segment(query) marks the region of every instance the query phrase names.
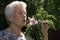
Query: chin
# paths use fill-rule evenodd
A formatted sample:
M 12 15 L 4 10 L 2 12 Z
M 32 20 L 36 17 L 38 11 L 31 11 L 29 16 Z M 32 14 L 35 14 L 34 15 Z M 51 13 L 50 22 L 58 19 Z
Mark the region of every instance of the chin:
M 26 26 L 24 25 L 26 24 L 22 25 L 22 27 Z
M 25 26 L 23 26 L 21 30 L 23 32 L 25 32 L 27 27 Z
M 27 23 L 22 23 L 22 26 L 25 26 L 26 24 Z

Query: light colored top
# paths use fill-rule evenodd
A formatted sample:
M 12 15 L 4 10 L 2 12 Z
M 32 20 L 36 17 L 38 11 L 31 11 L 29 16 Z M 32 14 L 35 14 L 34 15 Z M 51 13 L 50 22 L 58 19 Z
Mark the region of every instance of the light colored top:
M 5 30 L 1 31 L 0 32 L 0 40 L 26 40 L 24 33 L 22 36 L 16 36 L 16 35 L 9 32 Z

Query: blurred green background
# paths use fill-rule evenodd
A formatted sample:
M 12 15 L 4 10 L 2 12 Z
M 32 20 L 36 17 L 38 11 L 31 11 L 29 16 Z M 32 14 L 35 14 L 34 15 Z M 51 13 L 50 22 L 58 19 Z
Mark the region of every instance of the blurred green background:
M 60 0 L 19 0 L 19 1 L 23 1 L 27 3 L 27 13 L 28 13 L 28 16 L 32 17 L 33 15 L 35 15 L 40 12 L 39 11 L 44 10 L 44 11 L 47 11 L 49 15 L 54 15 L 55 16 L 56 20 L 54 20 L 52 19 L 54 23 L 54 26 L 55 26 L 56 30 L 53 30 L 53 29 L 49 29 L 49 40 L 60 40 L 59 34 L 60 35 Z M 16 1 L 16 0 L 0 0 L 0 30 L 5 29 L 6 27 L 8 27 L 8 23 L 6 22 L 5 15 L 4 14 L 5 12 L 4 11 L 5 11 L 6 4 L 7 5 L 13 1 Z M 17 0 L 18 1 L 18 0 Z

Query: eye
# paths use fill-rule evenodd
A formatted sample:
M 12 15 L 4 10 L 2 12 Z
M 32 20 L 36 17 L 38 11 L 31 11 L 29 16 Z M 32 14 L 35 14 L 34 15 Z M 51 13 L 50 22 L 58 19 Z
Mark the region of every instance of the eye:
M 22 15 L 22 13 L 17 13 L 20 15 Z
M 24 12 L 25 15 L 27 15 L 27 11 L 26 13 Z
M 26 15 L 28 14 L 26 13 L 25 13 Z
M 27 13 L 25 12 L 19 12 L 18 15 L 20 16 L 27 15 Z
M 23 11 L 23 14 L 27 15 L 27 12 Z

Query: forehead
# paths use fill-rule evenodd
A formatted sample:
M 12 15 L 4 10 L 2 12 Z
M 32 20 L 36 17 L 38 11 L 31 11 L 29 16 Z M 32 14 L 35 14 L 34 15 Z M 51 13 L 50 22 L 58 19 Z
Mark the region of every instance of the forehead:
M 16 6 L 16 11 L 22 12 L 26 12 L 26 8 L 25 8 L 22 6 Z

